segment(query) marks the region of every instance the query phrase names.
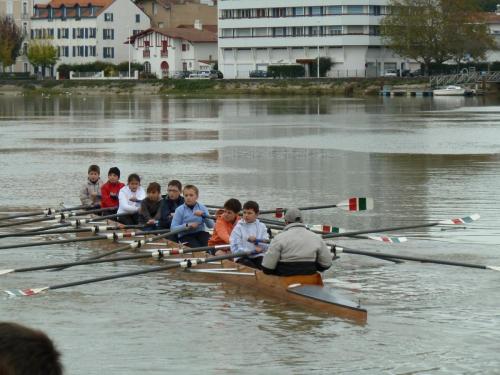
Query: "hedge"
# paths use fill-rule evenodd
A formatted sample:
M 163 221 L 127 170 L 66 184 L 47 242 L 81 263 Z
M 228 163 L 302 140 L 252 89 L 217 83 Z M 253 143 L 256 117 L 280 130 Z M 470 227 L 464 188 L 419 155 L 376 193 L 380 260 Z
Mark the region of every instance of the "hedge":
M 290 78 L 305 77 L 305 69 L 303 65 L 269 65 L 267 69 L 268 73 L 269 74 L 274 77 L 285 78 Z

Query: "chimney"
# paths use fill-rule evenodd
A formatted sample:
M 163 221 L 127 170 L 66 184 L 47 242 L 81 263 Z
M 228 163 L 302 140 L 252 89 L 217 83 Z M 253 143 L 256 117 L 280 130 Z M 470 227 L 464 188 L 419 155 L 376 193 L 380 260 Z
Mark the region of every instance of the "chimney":
M 194 28 L 198 30 L 202 30 L 202 24 L 200 20 L 198 19 L 196 19 L 194 23 Z

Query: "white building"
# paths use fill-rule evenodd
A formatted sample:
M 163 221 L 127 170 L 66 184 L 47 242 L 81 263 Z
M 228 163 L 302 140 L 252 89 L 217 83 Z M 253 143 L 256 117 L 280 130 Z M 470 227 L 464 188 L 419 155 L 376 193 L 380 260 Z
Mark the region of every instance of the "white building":
M 331 58 L 333 64 L 329 76 L 371 76 L 380 75 L 389 70 L 404 70 L 409 68 L 409 63 L 384 47 L 380 36 L 379 23 L 388 10 L 388 0 L 218 0 L 219 20 L 219 36 L 218 44 L 219 68 L 226 78 L 247 78 L 251 70 L 266 70 L 268 65 L 297 64 L 306 65 L 306 72 L 311 64 L 318 56 Z M 309 72 L 313 77 L 316 72 Z
M 131 40 L 133 44 L 133 61 L 139 63 L 143 63 L 145 67 L 145 71 L 155 74 L 158 78 L 171 77 L 175 72 L 188 71 L 209 70 L 211 66 L 210 62 L 216 63 L 217 57 L 217 37 L 216 33 L 206 30 L 201 30 L 193 28 L 168 28 L 166 29 L 149 29 L 134 36 Z
M 49 39 L 52 44 L 57 47 L 59 54 L 58 64 L 73 64 L 100 61 L 115 63 L 120 63 L 129 60 L 129 54 L 128 47 L 125 43 L 131 34 L 140 32 L 150 27 L 150 18 L 130 0 L 53 0 L 46 4 L 38 4 L 34 6 L 34 12 L 31 22 L 31 36 L 32 40 L 43 39 Z
M 486 58 L 486 61 L 491 62 L 500 61 L 500 4 L 499 4 L 495 13 L 485 13 L 485 19 L 492 35 L 494 37 L 497 44 L 498 48 L 495 50 L 488 51 Z
M 30 72 L 31 70 L 26 54 L 29 41 L 31 18 L 33 6 L 33 0 L 0 0 L 0 17 L 6 16 L 11 17 L 22 32 L 24 37 L 22 47 L 15 64 L 9 67 L 5 67 L 5 70 L 9 72 Z

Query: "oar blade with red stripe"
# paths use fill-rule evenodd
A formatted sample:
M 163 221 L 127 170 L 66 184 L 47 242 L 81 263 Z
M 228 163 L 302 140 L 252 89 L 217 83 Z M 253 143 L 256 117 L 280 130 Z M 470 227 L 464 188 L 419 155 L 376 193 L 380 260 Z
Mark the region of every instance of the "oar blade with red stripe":
M 461 218 L 457 218 L 445 220 L 439 222 L 440 225 L 458 225 L 469 224 L 480 219 L 480 215 L 478 214 L 471 214 L 473 215 L 463 217 Z
M 49 287 L 43 287 L 41 288 L 23 289 L 5 290 L 4 292 L 13 297 L 24 296 L 31 296 L 36 295 L 40 293 L 49 289 Z
M 374 206 L 374 203 L 372 198 L 362 197 L 353 197 L 346 200 L 348 201 L 340 202 L 338 205 L 339 208 L 349 211 L 354 212 L 372 210 Z

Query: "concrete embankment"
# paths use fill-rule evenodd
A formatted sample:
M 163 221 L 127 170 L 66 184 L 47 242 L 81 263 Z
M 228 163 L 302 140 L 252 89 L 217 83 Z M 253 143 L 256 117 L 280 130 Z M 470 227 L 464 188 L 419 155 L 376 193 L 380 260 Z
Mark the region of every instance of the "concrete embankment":
M 427 79 L 391 79 L 385 78 L 367 79 L 363 78 L 355 79 L 269 79 L 225 80 L 197 80 L 193 79 L 175 80 L 168 79 L 162 80 L 119 81 L 105 80 L 99 81 L 95 80 L 61 81 L 50 80 L 42 81 L 0 81 L 0 95 L 7 95 L 136 95 L 171 95 L 194 96 L 260 95 L 323 95 L 357 97 L 378 95 L 383 85 L 402 85 L 406 87 L 418 87 L 422 89 L 427 87 Z

